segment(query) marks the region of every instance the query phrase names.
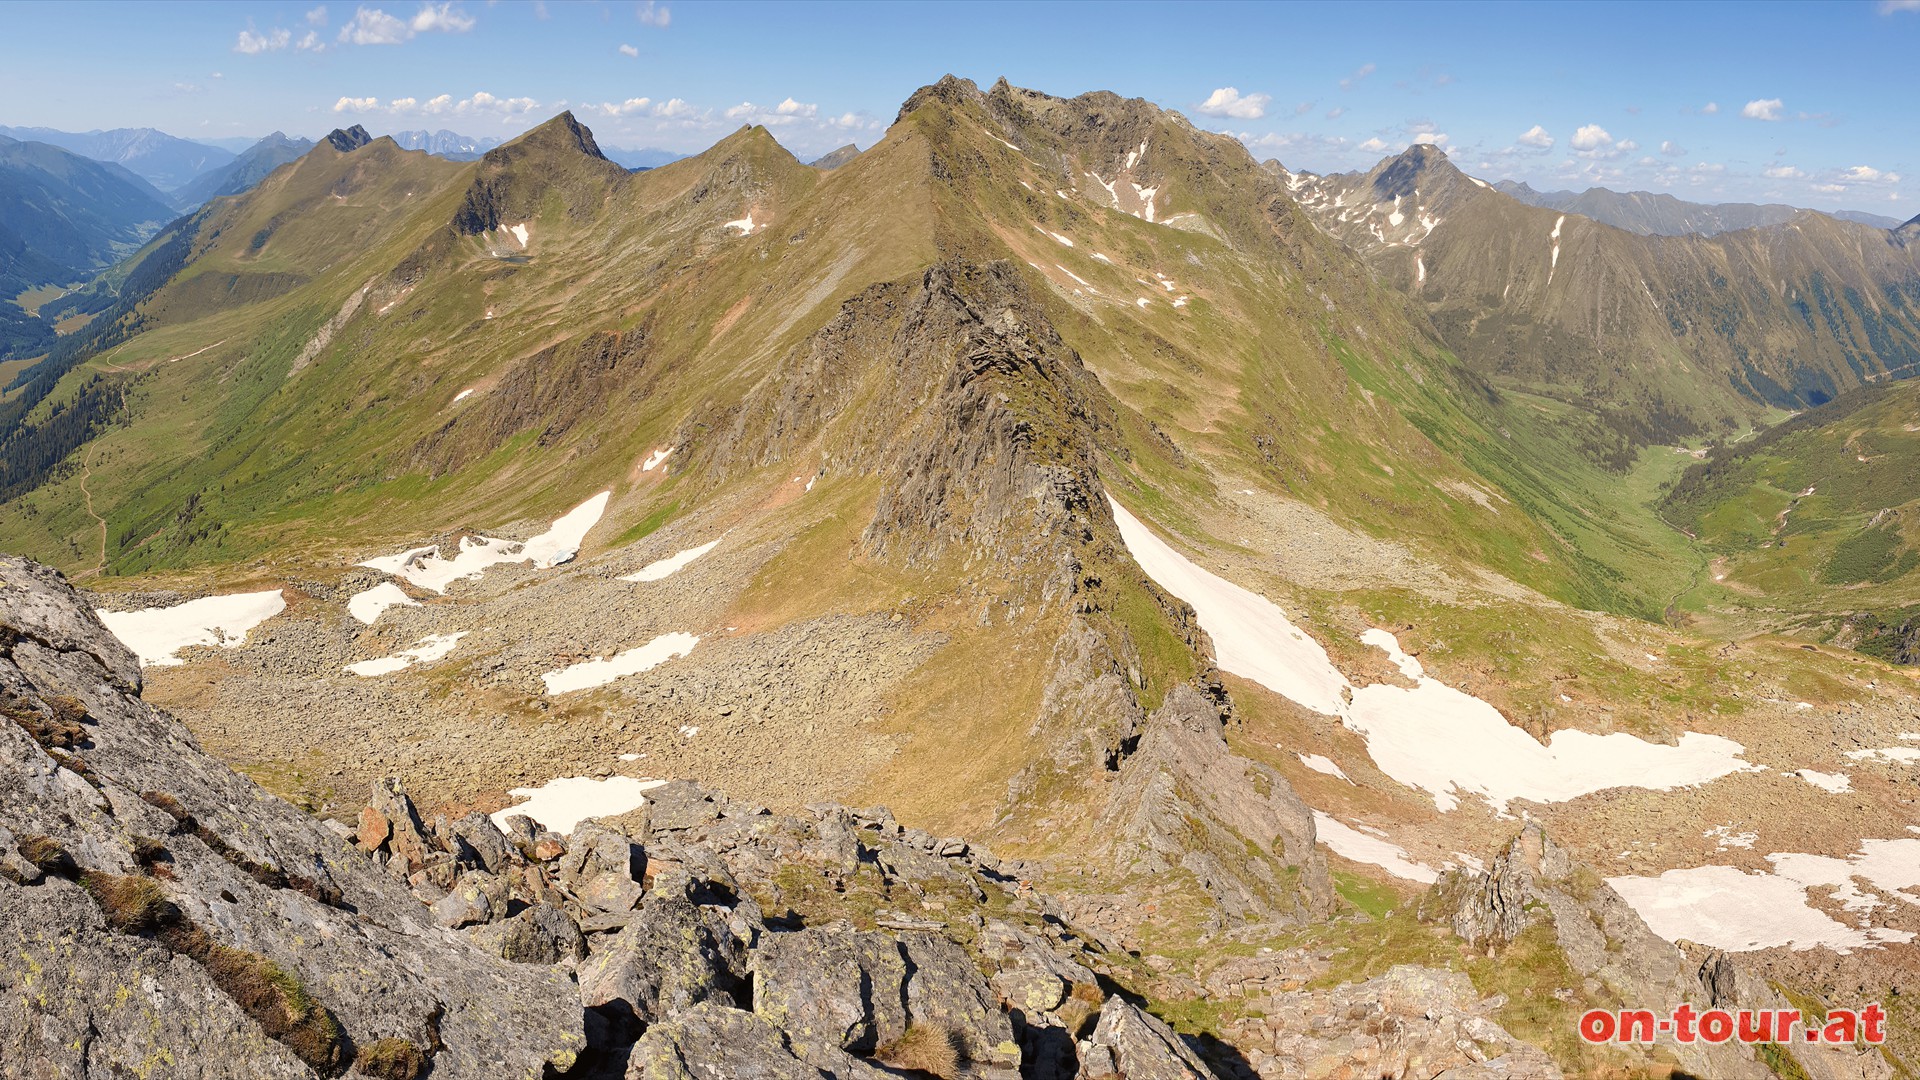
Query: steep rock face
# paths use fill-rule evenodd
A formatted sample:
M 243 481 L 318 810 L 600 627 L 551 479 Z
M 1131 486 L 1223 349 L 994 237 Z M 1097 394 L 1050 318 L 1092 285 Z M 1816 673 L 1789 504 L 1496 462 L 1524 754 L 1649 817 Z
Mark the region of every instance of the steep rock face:
M 1535 824 L 1529 824 L 1481 874 L 1456 870 L 1438 880 L 1421 905 L 1421 917 L 1446 922 L 1468 943 L 1497 953 L 1535 925 L 1548 924 L 1570 967 L 1628 1008 L 1648 1008 L 1663 1016 L 1683 1001 L 1703 1010 L 1710 1007 L 1765 1009 L 1790 1008 L 1788 1002 L 1760 980 L 1744 975 L 1727 955 L 1715 952 L 1696 961 L 1653 933 L 1637 913 L 1590 868 L 1576 862 Z M 1748 1047 L 1737 1044 L 1680 1043 L 1665 1034 L 1656 1043 L 1691 1072 L 1701 1076 L 1763 1078 L 1774 1074 Z M 1874 1050 L 1795 1044 L 1789 1052 L 1810 1077 L 1892 1077 L 1892 1066 Z
M 0 968 L 0 1060 L 30 1076 L 280 1076 L 337 1072 L 384 1040 L 400 1040 L 445 1076 L 537 1076 L 549 1065 L 568 1067 L 585 1044 L 580 1006 L 565 974 L 513 965 L 481 953 L 430 924 L 417 900 L 334 833 L 205 755 L 177 722 L 140 702 L 138 664 L 57 574 L 22 560 L 0 559 L 0 711 L 0 944 L 13 961 Z
M 1274 769 L 1230 753 L 1222 732 L 1221 705 L 1190 687 L 1181 687 L 1147 720 L 1139 748 L 1119 774 L 1101 818 L 1104 832 L 1112 836 L 1117 861 L 1155 877 L 1177 868 L 1187 871 L 1218 904 L 1227 923 L 1323 918 L 1332 908 L 1333 894 L 1324 856 L 1316 847 L 1312 813 Z

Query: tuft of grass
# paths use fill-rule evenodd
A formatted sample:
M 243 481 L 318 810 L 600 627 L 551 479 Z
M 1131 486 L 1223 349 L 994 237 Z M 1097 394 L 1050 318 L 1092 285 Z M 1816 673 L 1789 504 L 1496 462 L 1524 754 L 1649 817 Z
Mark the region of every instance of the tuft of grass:
M 360 1048 L 355 1059 L 355 1071 L 363 1075 L 388 1080 L 414 1080 L 424 1074 L 428 1066 L 427 1054 L 409 1040 L 397 1038 L 384 1038 Z
M 117 875 L 90 871 L 82 879 L 82 883 L 100 908 L 110 927 L 122 933 L 145 936 L 155 933 L 167 927 L 179 918 L 179 912 L 166 898 L 162 887 L 150 878 L 140 875 Z
M 900 1037 L 879 1048 L 875 1056 L 884 1063 L 895 1068 L 950 1080 L 958 1075 L 964 1059 L 958 1039 L 951 1030 L 934 1025 L 916 1023 L 910 1025 Z
M 272 1037 L 285 1045 L 302 1060 L 325 1075 L 336 1075 L 345 1065 L 350 1047 L 335 1017 L 308 993 L 298 979 L 262 955 L 213 944 L 202 964 L 216 983 Z
M 70 855 L 59 842 L 43 834 L 27 834 L 17 838 L 15 846 L 20 856 L 46 874 L 64 877 L 73 877 L 77 872 L 77 867 Z

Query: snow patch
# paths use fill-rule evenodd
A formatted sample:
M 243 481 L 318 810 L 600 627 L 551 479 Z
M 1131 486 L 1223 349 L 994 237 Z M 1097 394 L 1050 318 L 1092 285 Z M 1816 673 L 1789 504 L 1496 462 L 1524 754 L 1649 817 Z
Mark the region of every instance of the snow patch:
M 604 685 L 624 676 L 641 673 L 672 659 L 688 655 L 700 639 L 696 635 L 684 632 L 672 632 L 657 637 L 644 645 L 618 653 L 608 658 L 590 660 L 540 675 L 550 696 Z
M 462 389 L 452 400 L 452 404 L 456 404 L 465 399 L 475 392 L 472 388 Z
M 513 235 L 523 250 L 528 247 L 529 237 L 529 229 L 526 223 L 509 226 L 506 231 Z
M 630 582 L 647 582 L 659 580 L 671 575 L 715 548 L 721 542 L 717 539 L 706 544 L 681 551 L 670 557 L 658 560 L 647 565 L 635 573 L 622 576 L 620 580 Z
M 1832 793 L 1845 793 L 1851 790 L 1850 776 L 1843 773 L 1826 773 L 1808 769 L 1790 771 L 1784 775 L 1800 778 L 1812 785 Z
M 142 667 L 180 666 L 185 662 L 175 655 L 183 648 L 199 645 L 233 648 L 243 645 L 248 631 L 283 611 L 286 606 L 281 590 L 275 590 L 207 597 L 172 606 L 121 612 L 96 609 L 96 613 L 110 632 L 137 655 Z
M 348 673 L 363 677 L 373 677 L 392 673 L 420 663 L 428 663 L 441 659 L 450 654 L 457 644 L 468 633 L 463 631 L 444 635 L 431 635 L 416 642 L 414 647 L 389 656 L 348 665 L 345 669 Z
M 531 561 L 536 568 L 547 569 L 566 563 L 575 556 L 585 535 L 603 514 L 611 494 L 610 490 L 597 494 L 553 522 L 547 531 L 524 542 L 476 536 L 461 537 L 457 556 L 450 560 L 440 556 L 438 544 L 416 548 L 393 555 L 368 560 L 358 564 L 407 580 L 415 586 L 443 594 L 452 581 L 479 577 L 490 566 Z
M 664 462 L 673 452 L 673 447 L 654 450 L 642 464 L 642 472 L 650 472 Z
M 1734 832 L 1731 825 L 1718 825 L 1704 831 L 1702 837 L 1715 840 L 1719 850 L 1726 850 L 1734 848 L 1751 849 L 1759 837 L 1756 832 Z
M 1920 886 L 1920 838 L 1862 840 L 1859 851 L 1843 859 L 1802 853 L 1776 853 L 1766 856 L 1774 872 L 1746 873 L 1732 867 L 1710 866 L 1668 871 L 1655 878 L 1633 877 L 1609 879 L 1609 883 L 1638 911 L 1656 933 L 1669 940 L 1685 938 L 1733 952 L 1787 945 L 1798 951 L 1824 944 L 1843 954 L 1854 948 L 1914 940 L 1910 932 L 1869 925 L 1864 916 L 1883 905 L 1882 900 L 1861 890 L 1856 878 L 1909 904 L 1920 905 L 1920 896 L 1910 891 Z M 1847 911 L 1860 916 L 1858 927 L 1848 927 L 1807 903 L 1807 891 L 1822 888 Z
M 1846 752 L 1845 756 L 1852 760 L 1864 761 L 1878 759 L 1890 762 L 1900 762 L 1911 763 L 1920 762 L 1920 748 L 1908 747 L 1894 747 L 1892 748 L 1869 749 Z
M 363 624 L 372 625 L 387 608 L 399 606 L 422 606 L 392 582 L 385 582 L 355 594 L 347 600 L 349 613 Z
M 1425 883 L 1434 883 L 1439 876 L 1436 871 L 1411 859 L 1403 848 L 1355 829 L 1316 809 L 1314 815 L 1317 838 L 1336 854 L 1352 861 L 1380 867 L 1395 877 Z
M 556 833 L 568 836 L 583 821 L 590 818 L 616 816 L 638 808 L 645 803 L 644 792 L 664 785 L 668 781 L 615 777 L 598 780 L 585 777 L 556 778 L 537 788 L 514 788 L 508 794 L 523 800 L 492 815 L 491 820 L 504 832 L 508 832 L 507 817 L 526 816 Z
M 752 233 L 756 227 L 754 221 L 752 212 L 750 210 L 744 218 L 723 223 L 723 228 L 738 230 L 743 235 L 747 235 Z
M 1334 776 L 1352 783 L 1350 779 L 1338 765 L 1330 759 L 1322 755 L 1312 754 L 1298 754 L 1299 760 L 1308 768 L 1324 774 Z

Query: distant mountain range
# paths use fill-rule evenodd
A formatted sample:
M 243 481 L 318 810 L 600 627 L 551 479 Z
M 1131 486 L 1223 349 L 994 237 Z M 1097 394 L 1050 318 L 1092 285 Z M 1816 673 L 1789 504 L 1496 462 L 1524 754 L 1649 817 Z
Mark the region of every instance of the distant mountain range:
M 291 138 L 277 131 L 255 143 L 227 164 L 199 175 L 175 193 L 177 201 L 188 207 L 196 207 L 216 197 L 241 193 L 251 188 L 275 169 L 302 156 L 314 145 L 312 141 L 304 138 Z
M 1857 211 L 1810 211 L 1784 204 L 1723 203 L 1707 204 L 1684 201 L 1669 194 L 1640 191 L 1620 193 L 1600 186 L 1582 191 L 1539 192 L 1523 182 L 1504 180 L 1493 184 L 1494 189 L 1532 206 L 1585 216 L 1601 223 L 1641 235 L 1714 235 L 1722 232 L 1784 223 L 1803 213 L 1822 212 L 1833 218 L 1889 229 L 1900 226 L 1901 220 Z
M 0 126 L 0 134 L 19 140 L 49 144 L 90 159 L 120 165 L 162 191 L 175 191 L 206 171 L 226 165 L 236 157 L 231 151 L 169 135 L 151 128 L 127 128 L 76 133 L 47 128 Z
M 500 144 L 500 140 L 488 137 L 472 137 L 443 129 L 436 131 L 416 130 L 393 132 L 390 137 L 403 149 L 423 151 L 442 158 L 459 161 L 476 160 L 488 150 Z

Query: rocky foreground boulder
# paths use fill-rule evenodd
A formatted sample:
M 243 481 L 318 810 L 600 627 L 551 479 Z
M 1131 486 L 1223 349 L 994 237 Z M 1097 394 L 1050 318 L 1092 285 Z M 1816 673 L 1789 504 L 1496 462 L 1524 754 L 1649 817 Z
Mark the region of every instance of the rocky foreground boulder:
M 18 558 L 0 558 L 0 956 L 0 1075 L 11 1077 L 173 1076 L 254 1078 L 335 1075 L 356 1067 L 364 1075 L 533 1077 L 573 1067 L 587 1043 L 583 1016 L 568 973 L 491 956 L 436 923 L 415 897 L 335 832 L 206 755 L 180 723 L 141 702 L 139 664 L 56 572 Z

